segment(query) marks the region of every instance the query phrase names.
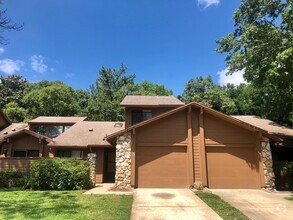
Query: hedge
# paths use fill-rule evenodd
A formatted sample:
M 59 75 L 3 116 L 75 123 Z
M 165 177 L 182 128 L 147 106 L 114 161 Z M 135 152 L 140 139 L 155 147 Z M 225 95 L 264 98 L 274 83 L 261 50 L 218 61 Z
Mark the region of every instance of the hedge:
M 1 170 L 0 173 L 0 188 L 20 187 L 24 187 L 26 182 L 26 176 L 23 172 L 15 170 Z
M 73 159 L 63 158 L 45 158 L 38 160 L 34 161 L 30 168 L 30 185 L 32 189 L 39 190 L 76 190 L 85 189 L 90 187 L 90 169 L 89 165 L 87 161 Z

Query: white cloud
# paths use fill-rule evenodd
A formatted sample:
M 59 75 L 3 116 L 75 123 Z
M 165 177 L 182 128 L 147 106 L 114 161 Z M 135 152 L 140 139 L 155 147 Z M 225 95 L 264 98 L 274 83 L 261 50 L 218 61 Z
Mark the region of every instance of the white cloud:
M 67 73 L 66 76 L 66 78 L 72 78 L 76 75 L 73 73 Z
M 0 55 L 2 55 L 5 51 L 6 50 L 2 47 L 0 47 Z
M 21 67 L 25 65 L 25 62 L 24 62 L 20 60 L 4 59 L 2 60 L 0 60 L 0 71 L 8 75 L 14 74 L 15 73 L 19 71 L 20 71 Z
M 33 55 L 30 59 L 31 63 L 31 67 L 34 71 L 39 73 L 43 73 L 47 71 L 48 67 L 44 62 L 44 60 L 43 56 L 39 55 Z
M 243 77 L 244 71 L 244 70 L 234 72 L 230 75 L 226 75 L 226 74 L 228 71 L 227 67 L 226 69 L 225 69 L 221 71 L 217 72 L 217 74 L 219 77 L 219 81 L 218 81 L 220 85 L 226 85 L 228 83 L 235 84 L 233 85 L 238 85 L 242 83 L 247 83 Z
M 213 5 L 218 5 L 220 2 L 220 0 L 196 0 L 198 1 L 198 5 L 203 5 L 204 7 L 205 8 L 206 8 Z
M 50 70 L 52 72 L 56 71 L 55 70 L 55 69 L 51 67 Z

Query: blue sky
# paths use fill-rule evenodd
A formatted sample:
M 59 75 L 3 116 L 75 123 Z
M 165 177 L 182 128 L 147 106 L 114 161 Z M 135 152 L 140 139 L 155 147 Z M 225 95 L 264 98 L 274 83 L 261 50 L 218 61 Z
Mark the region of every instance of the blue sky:
M 237 84 L 243 80 L 241 72 L 230 77 L 226 77 L 225 55 L 216 53 L 217 44 L 214 42 L 233 31 L 234 22 L 231 15 L 240 4 L 240 0 L 101 0 L 89 0 L 85 1 L 77 0 L 4 0 L 0 7 L 7 10 L 7 14 L 16 22 L 25 23 L 22 31 L 5 32 L 3 35 L 9 40 L 9 44 L 0 46 L 0 74 L 6 76 L 13 73 L 22 75 L 32 82 L 36 82 L 44 79 L 51 80 L 60 80 L 76 88 L 87 89 L 95 80 L 98 76 L 98 71 L 102 66 L 116 68 L 123 64 L 128 67 L 128 73 L 135 73 L 137 83 L 144 80 L 165 85 L 168 89 L 172 89 L 175 95 L 181 94 L 187 81 L 198 76 L 212 75 L 216 83 L 223 84 L 230 82 Z

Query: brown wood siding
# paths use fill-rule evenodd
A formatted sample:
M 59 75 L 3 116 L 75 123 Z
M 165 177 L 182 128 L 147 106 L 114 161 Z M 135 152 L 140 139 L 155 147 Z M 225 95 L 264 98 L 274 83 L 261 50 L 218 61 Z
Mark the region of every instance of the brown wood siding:
M 136 129 L 136 141 L 137 145 L 144 145 L 144 143 L 166 143 L 170 145 L 175 144 L 187 144 L 187 126 L 186 111 L 183 111 L 176 113 L 172 116 L 166 117 L 149 125 L 144 126 L 140 128 Z
M 255 145 L 255 140 L 256 134 L 252 132 L 240 127 L 228 122 L 211 115 L 212 114 L 205 113 L 204 116 L 205 139 L 205 145 L 208 146 L 215 146 L 219 145 L 226 146 L 228 145 L 233 146 L 231 145 L 240 146 L 248 146 Z
M 152 107 L 148 108 L 150 107 L 137 108 L 131 107 L 127 107 L 125 111 L 125 128 L 127 128 L 131 126 L 132 124 L 131 125 L 132 116 L 131 112 L 134 110 L 151 110 L 153 114 L 153 117 L 157 116 L 168 111 L 175 108 L 169 107 L 155 107 L 157 108 Z
M 102 183 L 103 181 L 104 165 L 104 148 L 99 148 L 98 150 L 97 148 L 96 154 L 97 152 L 96 163 L 96 183 Z
M 32 159 L 34 158 L 0 158 L 0 170 L 11 170 L 28 171 L 30 167 L 30 166 L 33 162 L 35 160 L 39 158 Z
M 138 187 L 150 188 L 156 187 L 167 188 L 172 187 L 181 188 L 185 188 L 189 187 L 188 178 L 188 170 L 187 147 L 169 147 L 166 146 L 162 147 L 137 147 L 136 155 L 137 161 L 137 177 L 136 182 Z
M 6 120 L 1 113 L 0 111 L 0 129 L 8 126 L 9 125 Z
M 219 188 L 226 189 L 224 188 L 245 189 L 259 189 L 260 187 L 259 164 L 257 158 L 256 150 L 254 146 L 249 147 L 207 147 L 206 150 L 207 159 L 208 177 L 208 188 Z
M 201 181 L 201 162 L 200 153 L 199 134 L 199 110 L 195 109 L 193 109 L 192 112 L 192 122 L 193 140 L 193 154 L 194 160 L 193 158 L 194 166 L 194 181 Z

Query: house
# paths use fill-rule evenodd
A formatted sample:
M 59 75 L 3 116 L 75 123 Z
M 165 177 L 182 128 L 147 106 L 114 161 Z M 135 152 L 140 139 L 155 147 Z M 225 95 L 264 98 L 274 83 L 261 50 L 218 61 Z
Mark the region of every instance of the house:
M 27 159 L 43 157 L 67 157 L 84 159 L 88 158 L 91 162 L 91 176 L 96 183 L 109 182 L 115 182 L 117 188 L 140 187 L 169 187 L 186 188 L 191 186 L 200 187 L 206 186 L 210 188 L 239 188 L 258 189 L 264 187 L 270 189 L 274 188 L 274 175 L 272 167 L 272 156 L 270 147 L 272 143 L 279 148 L 280 137 L 262 127 L 238 118 L 229 116 L 197 103 L 185 104 L 173 96 L 126 96 L 120 105 L 125 108 L 125 122 L 93 122 L 81 117 L 39 117 L 23 125 L 12 124 L 0 132 L 0 144 L 2 156 L 6 152 L 6 158 L 0 158 L 0 167 L 22 167 L 20 157 L 27 157 Z M 4 165 L 10 158 L 15 158 L 16 162 Z M 21 147 L 25 152 L 18 152 Z M 28 148 L 36 145 L 34 149 Z M 34 140 L 34 144 L 28 140 Z
M 246 188 L 257 189 L 262 187 L 273 188 L 274 184 L 271 156 L 269 141 L 279 142 L 280 139 L 259 128 L 227 115 L 221 113 L 197 103 L 191 103 L 184 105 L 180 102 L 174 103 L 174 97 L 159 97 L 127 96 L 120 104 L 125 107 L 126 116 L 125 129 L 107 136 L 106 140 L 116 146 L 116 186 L 121 188 L 128 187 L 173 187 L 184 188 L 192 186 L 206 186 L 210 188 Z

